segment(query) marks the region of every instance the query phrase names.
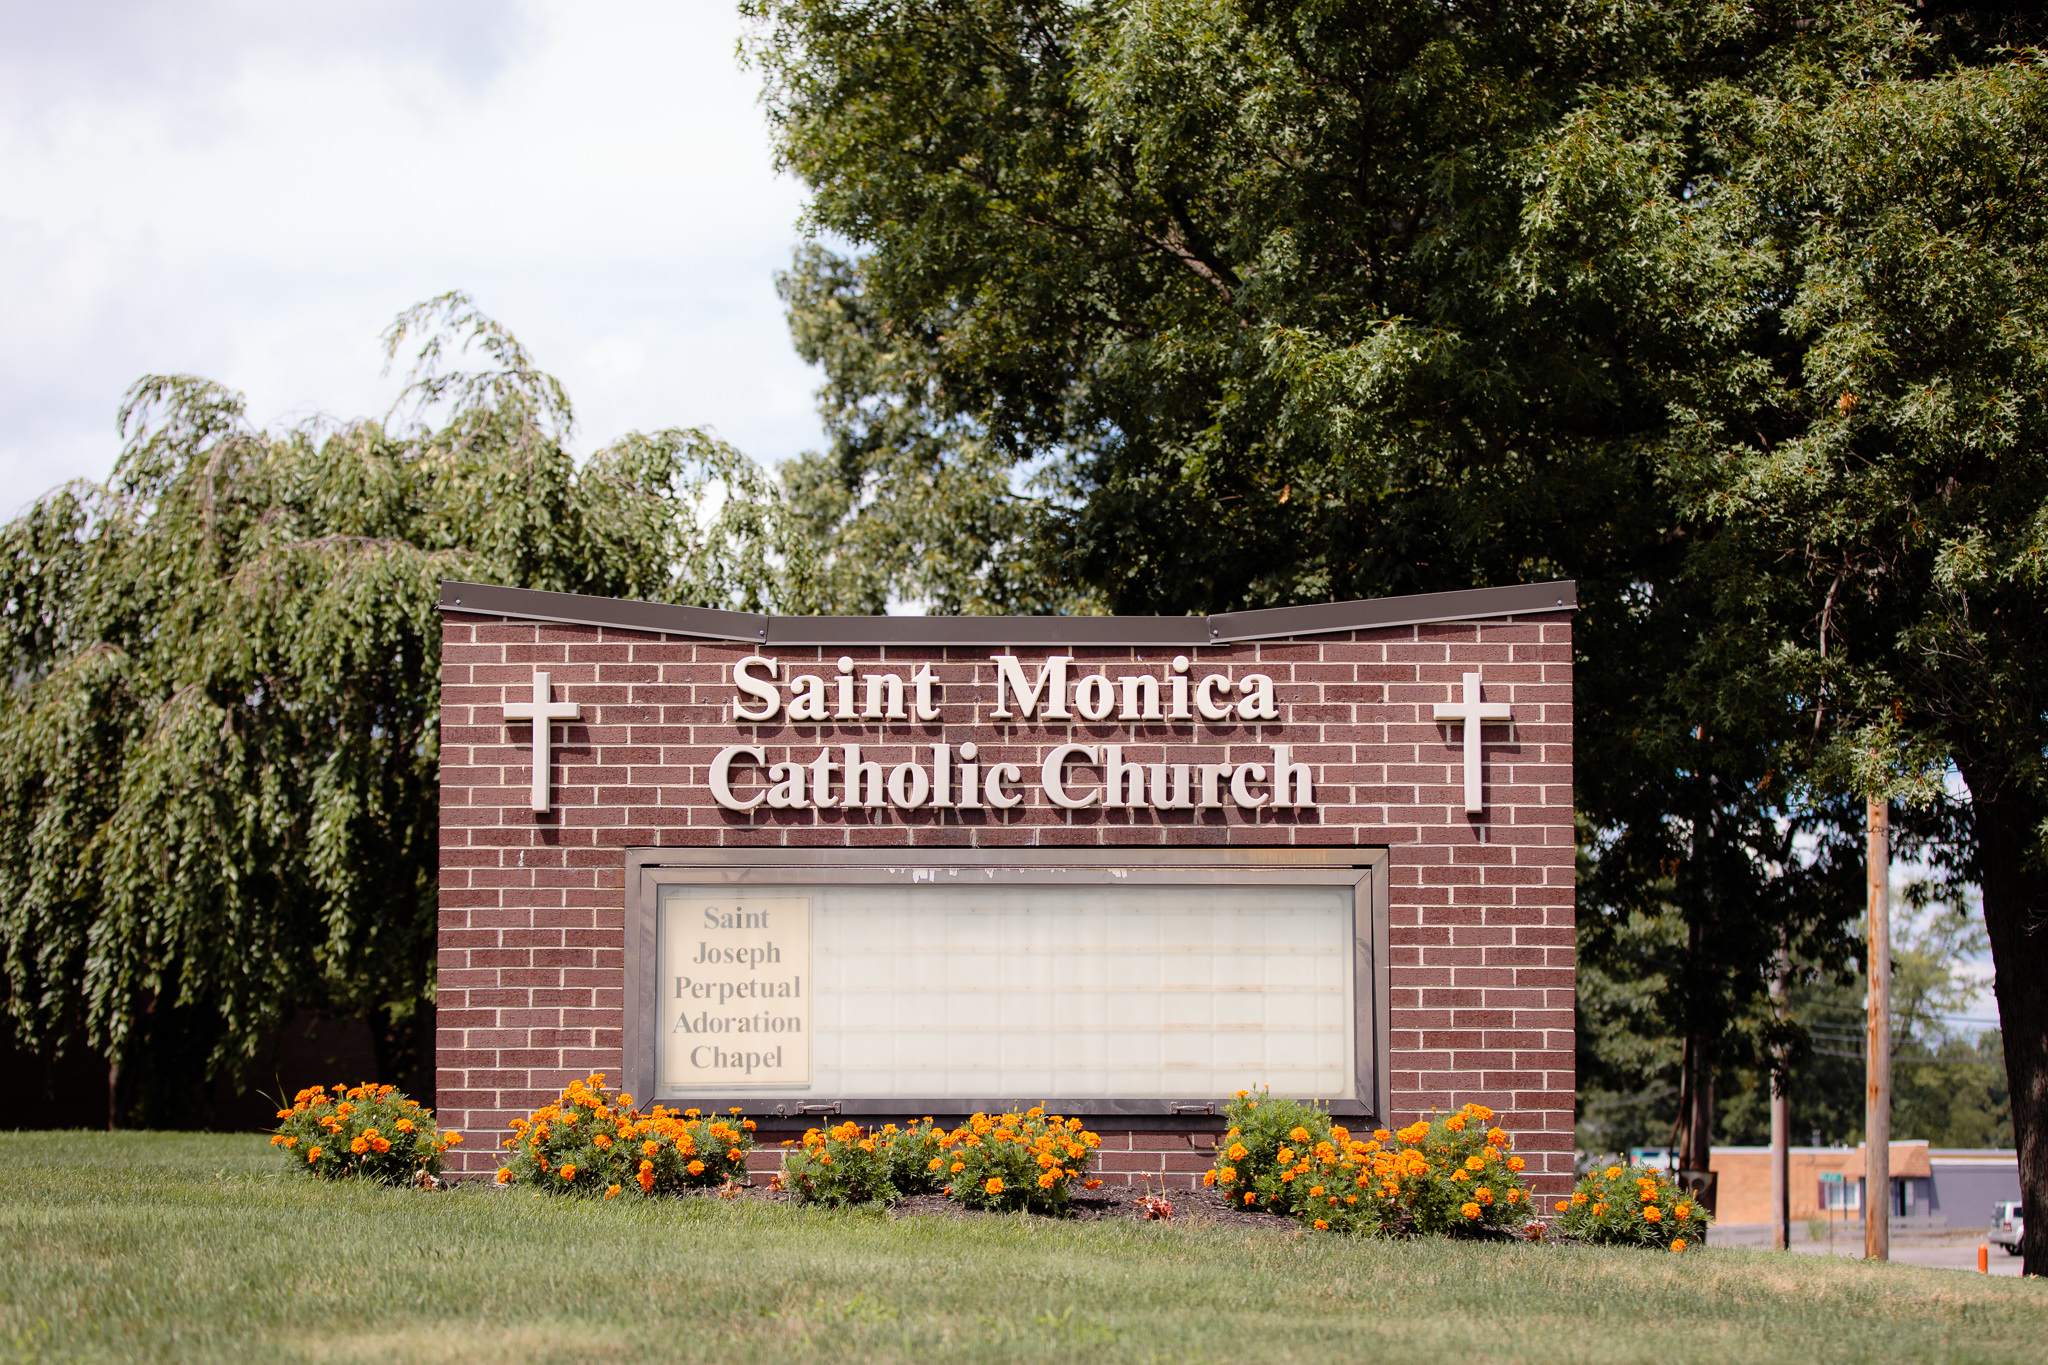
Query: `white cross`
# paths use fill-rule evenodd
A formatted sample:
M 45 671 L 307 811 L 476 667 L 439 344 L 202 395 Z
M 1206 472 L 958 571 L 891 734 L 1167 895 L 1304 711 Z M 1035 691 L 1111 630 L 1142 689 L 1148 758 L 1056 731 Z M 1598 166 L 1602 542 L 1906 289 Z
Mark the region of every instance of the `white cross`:
M 1463 725 L 1464 804 L 1467 814 L 1483 812 L 1481 776 L 1481 743 L 1483 722 L 1511 722 L 1511 708 L 1505 703 L 1481 703 L 1480 672 L 1463 673 L 1461 701 L 1435 704 L 1434 719 Z
M 532 701 L 528 703 L 506 703 L 503 707 L 503 719 L 507 722 L 526 720 L 532 721 L 532 808 L 536 813 L 550 810 L 550 722 L 580 719 L 580 708 L 576 703 L 550 703 L 550 673 L 536 670 L 532 685 Z

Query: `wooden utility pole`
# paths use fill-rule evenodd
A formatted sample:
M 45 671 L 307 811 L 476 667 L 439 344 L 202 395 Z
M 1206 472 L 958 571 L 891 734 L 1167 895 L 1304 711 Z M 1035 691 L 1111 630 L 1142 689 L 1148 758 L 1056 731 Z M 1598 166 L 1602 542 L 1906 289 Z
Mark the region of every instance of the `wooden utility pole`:
M 1888 801 L 1873 795 L 1867 803 L 1867 957 L 1868 961 L 1865 1196 L 1866 1260 L 1888 1260 L 1890 1199 L 1889 1146 L 1891 1100 L 1889 878 Z

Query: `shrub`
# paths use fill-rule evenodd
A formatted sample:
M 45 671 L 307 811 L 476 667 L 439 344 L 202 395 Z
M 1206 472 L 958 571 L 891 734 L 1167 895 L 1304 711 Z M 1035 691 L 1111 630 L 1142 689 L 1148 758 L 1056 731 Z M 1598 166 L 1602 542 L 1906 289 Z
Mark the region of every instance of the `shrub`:
M 1238 1092 L 1225 1110 L 1229 1128 L 1217 1149 L 1217 1160 L 1203 1183 L 1220 1186 L 1241 1204 L 1289 1214 L 1306 1195 L 1306 1186 L 1298 1186 L 1300 1167 L 1318 1147 L 1330 1144 L 1334 1132 L 1328 1114 L 1288 1098 L 1272 1098 L 1268 1088 Z
M 1081 1119 L 1047 1115 L 1035 1106 L 1024 1113 L 995 1116 L 980 1114 L 938 1139 L 946 1194 L 969 1208 L 1057 1213 L 1064 1209 L 1076 1179 L 1092 1190 L 1102 1181 L 1085 1178 L 1100 1138 L 1084 1128 Z
M 416 1182 L 439 1173 L 444 1150 L 461 1142 L 461 1134 L 437 1132 L 431 1112 L 388 1085 L 365 1084 L 347 1088 L 337 1085 L 331 1095 L 323 1085 L 299 1091 L 291 1108 L 277 1111 L 278 1124 L 270 1143 L 286 1152 L 294 1168 L 318 1177 L 359 1176 L 394 1185 Z
M 1634 1166 L 1612 1165 L 1581 1178 L 1568 1200 L 1557 1201 L 1558 1231 L 1590 1242 L 1664 1247 L 1677 1252 L 1703 1244 L 1711 1216 L 1663 1171 Z
M 631 1095 L 608 1093 L 601 1073 L 566 1086 L 560 1100 L 512 1123 L 512 1135 L 501 1144 L 511 1153 L 497 1177 L 500 1184 L 524 1183 L 549 1193 L 602 1192 L 609 1198 L 631 1189 L 646 1195 L 719 1185 L 744 1177 L 756 1125 L 735 1108 L 725 1117 L 705 1115 L 693 1108 L 677 1112 L 658 1105 L 645 1114 L 631 1108 Z
M 898 1194 L 890 1179 L 887 1136 L 883 1134 L 864 1135 L 859 1125 L 849 1121 L 827 1130 L 810 1129 L 787 1157 L 778 1183 L 804 1201 L 836 1206 L 863 1204 L 878 1200 L 889 1201 Z
M 935 1126 L 929 1117 L 898 1131 L 893 1125 L 885 1126 L 879 1136 L 883 1140 L 889 1182 L 900 1198 L 935 1192 L 945 1185 L 945 1131 Z
M 1304 1121 L 1284 1134 L 1286 1140 L 1266 1166 L 1254 1141 L 1269 1142 L 1276 1101 L 1240 1097 L 1243 1115 L 1259 1126 L 1239 1122 L 1239 1105 L 1232 1105 L 1233 1132 L 1204 1184 L 1220 1185 L 1245 1204 L 1288 1213 L 1317 1229 L 1367 1235 L 1458 1234 L 1523 1225 L 1531 1214 L 1521 1158 L 1511 1154 L 1512 1141 L 1502 1129 L 1487 1126 L 1494 1114 L 1484 1106 L 1470 1104 L 1453 1114 L 1420 1121 L 1395 1133 L 1377 1129 L 1369 1140 L 1357 1140 L 1344 1127 L 1331 1125 L 1320 1138 Z M 1296 1105 L 1288 1117 L 1298 1117 L 1303 1107 Z

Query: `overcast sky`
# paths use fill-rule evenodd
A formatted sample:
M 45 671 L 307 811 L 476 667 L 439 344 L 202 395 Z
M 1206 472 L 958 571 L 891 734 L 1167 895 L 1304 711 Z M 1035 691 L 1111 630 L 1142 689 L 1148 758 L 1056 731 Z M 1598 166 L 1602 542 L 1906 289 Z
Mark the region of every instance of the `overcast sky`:
M 465 289 L 568 385 L 584 452 L 630 429 L 702 424 L 771 463 L 818 443 L 810 373 L 792 353 L 772 280 L 795 244 L 800 188 L 774 174 L 756 78 L 734 58 L 741 27 L 731 0 L 0 0 L 0 516 L 68 477 L 105 475 L 117 451 L 114 417 L 124 388 L 145 372 L 199 373 L 245 392 L 258 425 L 314 415 L 381 415 L 398 383 L 382 374 L 376 335 L 404 307 L 451 288 Z

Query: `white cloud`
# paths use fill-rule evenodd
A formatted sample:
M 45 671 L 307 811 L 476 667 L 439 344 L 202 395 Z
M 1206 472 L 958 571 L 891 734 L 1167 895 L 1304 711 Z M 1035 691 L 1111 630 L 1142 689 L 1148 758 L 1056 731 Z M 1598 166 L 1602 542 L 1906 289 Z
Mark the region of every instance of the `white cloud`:
M 801 192 L 775 175 L 755 79 L 733 56 L 741 27 L 728 1 L 551 3 L 152 4 L 130 1 L 0 11 L 0 300 L 0 514 L 66 477 L 104 475 L 117 450 L 112 417 L 124 387 L 146 371 L 200 373 L 248 393 L 255 421 L 382 412 L 397 382 L 381 376 L 376 334 L 405 306 L 450 288 L 465 288 L 568 384 L 584 449 L 632 428 L 706 424 L 760 459 L 778 460 L 818 441 L 810 373 L 790 350 L 771 276 L 788 261 Z

